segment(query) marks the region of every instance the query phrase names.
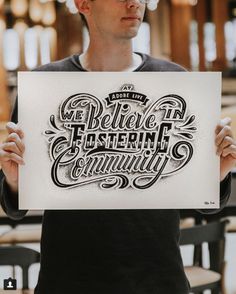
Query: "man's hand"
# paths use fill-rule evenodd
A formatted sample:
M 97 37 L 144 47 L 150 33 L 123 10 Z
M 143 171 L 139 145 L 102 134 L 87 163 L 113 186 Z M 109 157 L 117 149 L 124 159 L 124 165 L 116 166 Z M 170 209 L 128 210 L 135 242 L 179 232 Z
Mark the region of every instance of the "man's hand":
M 222 181 L 235 165 L 236 163 L 236 143 L 233 137 L 232 131 L 230 126 L 231 122 L 231 118 L 225 117 L 227 118 L 222 119 L 216 128 L 216 137 L 215 141 L 217 149 L 217 153 L 220 157 L 220 180 Z
M 23 132 L 16 124 L 12 122 L 8 122 L 6 126 L 6 128 L 8 132 L 8 136 L 6 140 L 1 144 L 0 145 L 0 164 L 4 173 L 6 177 L 6 181 L 10 187 L 10 188 L 13 192 L 17 192 L 18 190 L 18 165 L 20 164 L 24 164 L 23 158 L 23 154 L 25 149 L 25 146 L 23 142 L 24 133 Z

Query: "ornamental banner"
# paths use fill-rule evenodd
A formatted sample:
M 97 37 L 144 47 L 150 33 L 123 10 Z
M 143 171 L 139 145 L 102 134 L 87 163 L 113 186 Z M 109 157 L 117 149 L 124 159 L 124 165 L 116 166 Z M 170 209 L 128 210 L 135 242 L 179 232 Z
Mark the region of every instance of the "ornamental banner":
M 24 132 L 26 149 L 24 156 L 25 165 L 20 167 L 19 200 L 19 209 L 110 209 L 215 208 L 219 208 L 219 158 L 216 154 L 215 142 L 215 128 L 220 119 L 221 73 L 151 72 L 110 73 L 100 72 L 85 73 L 81 72 L 20 72 L 18 76 L 19 124 Z

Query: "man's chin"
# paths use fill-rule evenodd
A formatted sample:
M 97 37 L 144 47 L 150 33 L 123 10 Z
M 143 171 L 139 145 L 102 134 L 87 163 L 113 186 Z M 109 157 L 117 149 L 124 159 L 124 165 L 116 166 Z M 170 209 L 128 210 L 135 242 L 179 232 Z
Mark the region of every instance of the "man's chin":
M 139 28 L 132 28 L 128 29 L 125 33 L 125 37 L 129 39 L 131 39 L 137 36 Z

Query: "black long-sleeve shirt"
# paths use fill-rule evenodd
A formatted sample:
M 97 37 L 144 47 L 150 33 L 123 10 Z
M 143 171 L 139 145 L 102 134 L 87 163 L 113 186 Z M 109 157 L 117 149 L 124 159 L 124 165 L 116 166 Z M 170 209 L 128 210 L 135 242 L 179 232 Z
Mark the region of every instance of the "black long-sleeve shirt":
M 158 210 L 74 210 L 44 211 L 41 245 L 41 265 L 38 284 L 34 293 L 39 294 L 65 294 L 69 293 L 90 294 L 169 294 L 189 294 L 189 287 L 184 272 L 179 247 L 179 210 Z M 2 174 L 0 197 L 3 209 L 12 218 L 17 220 L 25 215 L 27 211 L 19 211 L 17 201 L 11 201 L 13 198 Z M 154 59 L 146 55 L 142 55 L 143 62 L 135 71 L 185 71 L 182 67 L 170 62 Z M 37 69 L 43 71 L 85 71 L 79 62 L 79 56 L 75 55 L 61 61 L 50 64 Z M 230 175 L 221 184 L 220 189 L 221 209 L 226 203 L 230 194 Z M 17 105 L 13 114 L 12 120 L 17 122 Z

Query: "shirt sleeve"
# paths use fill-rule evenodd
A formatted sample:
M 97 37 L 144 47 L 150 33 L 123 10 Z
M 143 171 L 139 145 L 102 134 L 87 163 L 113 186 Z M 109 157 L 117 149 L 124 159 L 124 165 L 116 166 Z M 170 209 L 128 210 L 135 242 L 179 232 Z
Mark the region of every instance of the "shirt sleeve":
M 27 211 L 28 210 L 19 210 L 18 207 L 18 194 L 14 195 L 7 184 L 4 176 L 2 171 L 0 171 L 0 199 L 1 205 L 4 211 L 7 215 L 9 217 L 14 220 L 19 220 L 23 218 L 26 215 Z
M 220 187 L 220 208 L 218 209 L 202 209 L 196 210 L 199 212 L 203 214 L 215 214 L 221 211 L 226 205 L 230 197 L 231 191 L 231 174 L 230 172 L 222 182 L 221 180 Z

